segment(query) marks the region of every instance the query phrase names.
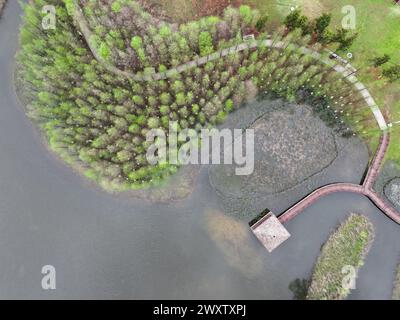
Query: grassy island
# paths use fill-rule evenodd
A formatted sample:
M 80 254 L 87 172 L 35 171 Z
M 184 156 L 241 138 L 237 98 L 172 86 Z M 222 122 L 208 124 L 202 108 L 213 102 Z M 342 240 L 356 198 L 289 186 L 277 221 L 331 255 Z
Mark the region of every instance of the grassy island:
M 0 14 L 1 16 L 4 7 L 6 3 L 6 0 L 0 0 Z
M 23 92 L 21 99 L 25 102 L 28 115 L 39 125 L 51 148 L 66 162 L 108 190 L 125 190 L 143 188 L 158 184 L 177 170 L 177 166 L 166 164 L 152 166 L 148 164 L 145 155 L 149 144 L 146 140 L 146 133 L 153 128 L 168 129 L 170 121 L 178 122 L 178 131 L 189 128 L 197 130 L 219 124 L 231 113 L 245 102 L 247 93 L 256 91 L 261 95 L 309 104 L 320 117 L 344 136 L 359 133 L 365 135 L 379 135 L 379 130 L 365 130 L 370 127 L 377 128 L 372 114 L 360 93 L 342 75 L 332 68 L 337 61 L 329 62 L 329 57 L 316 37 L 326 25 L 326 17 L 310 25 L 306 33 L 298 25 L 303 19 L 298 12 L 287 19 L 286 26 L 271 30 L 265 23 L 266 17 L 247 5 L 226 8 L 222 15 L 202 17 L 198 20 L 180 24 L 171 23 L 149 13 L 140 4 L 144 1 L 124 0 L 33 0 L 25 8 L 24 22 L 20 35 L 20 50 L 18 57 L 17 81 Z M 45 30 L 41 27 L 43 5 L 55 5 L 58 24 L 55 29 Z M 246 48 L 239 51 L 226 50 L 244 44 Z M 244 35 L 255 34 L 255 40 L 245 41 Z M 268 40 L 272 42 L 271 46 L 262 45 Z M 188 68 L 181 68 L 183 64 L 190 64 Z M 275 47 L 276 42 L 284 45 Z
M 349 274 L 350 270 L 345 270 L 346 266 L 352 266 L 356 274 L 362 265 L 365 258 L 368 253 L 374 238 L 374 232 L 372 224 L 366 217 L 361 215 L 351 214 L 349 218 L 339 226 L 339 227 L 329 238 L 322 248 L 321 253 L 314 268 L 308 293 L 307 299 L 312 300 L 341 300 L 346 298 L 350 292 L 347 286 L 343 286 L 343 279 Z
M 396 272 L 396 276 L 393 289 L 392 299 L 395 300 L 400 300 L 400 265 L 398 265 Z

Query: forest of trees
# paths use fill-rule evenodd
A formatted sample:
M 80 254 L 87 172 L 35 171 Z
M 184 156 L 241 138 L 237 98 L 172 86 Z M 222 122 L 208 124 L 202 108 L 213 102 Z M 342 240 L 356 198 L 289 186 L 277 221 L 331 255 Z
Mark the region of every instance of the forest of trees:
M 152 128 L 169 128 L 169 121 L 178 121 L 178 130 L 189 128 L 199 129 L 206 126 L 214 126 L 224 121 L 228 113 L 241 106 L 246 98 L 246 83 L 252 82 L 262 94 L 294 101 L 306 102 L 313 106 L 316 113 L 341 134 L 346 135 L 364 131 L 372 119 L 361 95 L 330 67 L 302 52 L 291 44 L 306 45 L 310 43 L 310 35 L 302 35 L 302 31 L 296 28 L 289 33 L 284 30 L 273 33 L 273 40 L 288 42 L 283 50 L 261 47 L 230 55 L 159 81 L 138 82 L 111 74 L 94 58 L 71 16 L 71 0 L 35 0 L 25 7 L 24 24 L 20 32 L 19 75 L 24 84 L 25 101 L 29 101 L 27 108 L 29 114 L 40 126 L 49 141 L 49 146 L 67 162 L 110 190 L 124 190 L 144 187 L 158 183 L 177 170 L 176 166 L 164 164 L 150 167 L 145 157 L 148 146 L 145 134 Z M 156 22 L 134 0 L 79 0 L 91 24 L 95 29 L 103 57 L 120 66 L 133 69 L 148 66 L 163 71 L 176 64 L 210 52 L 229 43 L 240 41 L 242 29 L 255 27 L 263 17 L 247 6 L 226 9 L 223 17 L 209 17 L 180 26 L 176 29 L 160 21 Z M 41 29 L 42 5 L 53 4 L 57 9 L 57 27 L 54 31 Z
M 203 56 L 223 47 L 228 47 L 235 43 L 240 42 L 242 38 L 242 31 L 255 26 L 258 22 L 262 23 L 262 18 L 257 11 L 247 6 L 241 6 L 239 10 L 229 7 L 224 12 L 222 17 L 210 16 L 181 25 L 167 23 L 156 18 L 145 12 L 138 2 L 130 0 L 80 0 L 79 3 L 84 12 L 85 17 L 94 36 L 92 40 L 98 49 L 102 48 L 107 54 L 103 57 L 121 69 L 137 71 L 141 71 L 147 67 L 154 67 L 158 69 L 163 66 L 172 67 L 192 60 L 197 56 Z

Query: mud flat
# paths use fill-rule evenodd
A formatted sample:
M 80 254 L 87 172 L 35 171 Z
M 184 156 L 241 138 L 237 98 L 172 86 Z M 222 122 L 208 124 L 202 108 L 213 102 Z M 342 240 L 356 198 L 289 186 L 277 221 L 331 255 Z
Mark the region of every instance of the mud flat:
M 255 166 L 253 174 L 246 176 L 236 176 L 234 165 L 224 165 L 212 166 L 209 172 L 210 182 L 216 191 L 223 207 L 226 212 L 248 221 L 266 208 L 274 209 L 277 214 L 283 209 L 282 204 L 289 201 L 281 196 L 285 193 L 294 198 L 304 196 L 321 186 L 335 182 L 349 182 L 360 183 L 359 178 L 365 170 L 368 162 L 368 152 L 366 146 L 357 138 L 344 138 L 335 133 L 333 129 L 328 127 L 320 118 L 314 115 L 310 106 L 285 103 L 280 100 L 273 101 L 265 99 L 248 104 L 245 108 L 237 111 L 228 121 L 228 127 L 245 128 L 251 128 L 255 130 Z M 282 200 L 277 202 L 277 194 Z

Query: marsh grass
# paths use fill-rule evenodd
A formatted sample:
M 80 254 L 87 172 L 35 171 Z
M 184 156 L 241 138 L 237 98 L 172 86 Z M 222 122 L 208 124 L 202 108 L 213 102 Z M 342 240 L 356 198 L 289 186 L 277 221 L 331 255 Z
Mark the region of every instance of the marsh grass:
M 392 297 L 393 300 L 400 300 L 400 263 L 397 268 L 395 281 L 394 284 L 393 292 Z
M 364 216 L 355 214 L 351 214 L 349 218 L 341 224 L 337 230 L 332 234 L 323 246 L 319 257 L 315 265 L 307 297 L 308 300 L 342 300 L 346 298 L 351 291 L 342 285 L 343 280 L 346 275 L 341 272 L 345 266 L 353 266 L 356 272 L 361 268 L 368 253 L 374 238 L 374 230 L 370 221 Z

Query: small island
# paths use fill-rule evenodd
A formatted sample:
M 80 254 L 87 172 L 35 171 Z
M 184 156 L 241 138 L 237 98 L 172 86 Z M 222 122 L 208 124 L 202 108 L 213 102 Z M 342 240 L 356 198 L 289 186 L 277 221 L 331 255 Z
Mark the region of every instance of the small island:
M 314 268 L 307 296 L 308 300 L 341 300 L 346 298 L 350 292 L 351 286 L 351 280 L 356 280 L 357 272 L 362 266 L 374 239 L 374 231 L 373 226 L 367 218 L 361 215 L 351 214 L 349 218 L 341 224 L 337 230 L 332 234 L 322 248 L 321 253 Z M 350 277 L 346 283 L 346 274 Z

